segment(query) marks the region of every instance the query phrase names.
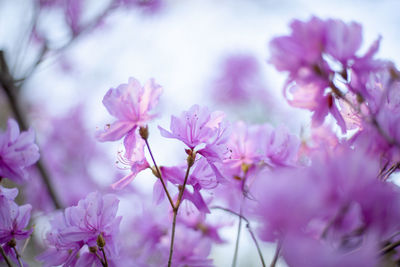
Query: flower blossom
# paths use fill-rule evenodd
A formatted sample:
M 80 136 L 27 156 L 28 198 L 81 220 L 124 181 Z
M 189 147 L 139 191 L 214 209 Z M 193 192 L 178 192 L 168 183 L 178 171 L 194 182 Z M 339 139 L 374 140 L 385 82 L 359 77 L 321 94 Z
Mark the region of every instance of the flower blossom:
M 28 204 L 19 206 L 14 202 L 14 200 L 18 193 L 18 189 L 10 189 L 0 186 L 0 246 L 2 246 L 6 254 L 10 255 L 13 259 L 13 260 L 17 261 L 16 255 L 13 248 L 18 246 L 17 241 L 27 239 L 31 234 L 33 230 L 31 229 L 25 229 L 28 225 L 30 218 L 32 206 Z
M 79 201 L 78 205 L 67 208 L 64 213 L 59 213 L 54 219 L 52 223 L 52 229 L 47 235 L 46 239 L 50 248 L 37 258 L 44 262 L 46 266 L 52 266 L 64 264 L 68 266 L 79 266 L 79 262 L 87 262 L 93 259 L 97 259 L 99 265 L 99 259 L 86 255 L 81 259 L 77 256 L 84 246 L 88 248 L 89 253 L 97 253 L 98 250 L 104 249 L 108 262 L 113 262 L 118 256 L 119 249 L 116 242 L 116 239 L 119 232 L 119 225 L 122 217 L 116 215 L 118 207 L 119 201 L 115 196 L 109 194 L 103 196 L 95 192 L 90 194 L 84 199 Z
M 193 187 L 193 192 L 190 192 L 187 187 L 185 189 L 182 199 L 185 200 L 185 199 L 193 203 L 199 211 L 203 212 L 210 213 L 205 200 L 203 198 L 200 191 L 203 189 L 207 190 L 216 188 L 218 184 L 217 178 L 213 170 L 207 162 L 206 158 L 201 158 L 196 161 L 193 167 L 193 171 L 189 174 L 186 186 L 189 186 Z M 162 178 L 170 182 L 178 187 L 184 183 L 185 173 L 185 165 L 180 166 L 166 167 L 162 166 L 161 168 Z M 161 183 L 158 179 L 154 186 L 155 198 L 160 202 L 165 196 Z
M 107 141 L 116 141 L 125 137 L 125 140 L 132 138 L 134 138 L 135 131 L 138 127 L 147 125 L 145 124 L 156 116 L 150 113 L 158 102 L 158 99 L 162 91 L 161 87 L 155 83 L 153 79 L 150 80 L 142 87 L 137 79 L 130 78 L 127 84 L 122 84 L 115 88 L 111 88 L 106 94 L 103 99 L 103 104 L 111 115 L 117 119 L 116 121 L 111 124 L 107 124 L 104 130 L 98 131 L 96 135 L 98 140 L 102 142 Z
M 35 136 L 32 128 L 25 132 L 20 133 L 18 125 L 16 121 L 12 119 L 8 119 L 8 127 L 6 131 L 0 134 L 0 178 L 7 178 L 19 183 L 20 183 L 27 178 L 26 168 L 37 162 L 39 158 L 39 148 L 34 142 Z
M 52 185 L 60 200 L 65 206 L 76 205 L 78 201 L 94 190 L 101 190 L 100 186 L 96 183 L 95 177 L 88 167 L 94 165 L 108 162 L 105 152 L 99 149 L 99 145 L 93 138 L 92 134 L 86 126 L 84 118 L 84 106 L 80 105 L 69 110 L 66 115 L 59 117 L 50 116 L 45 118 L 50 123 L 46 129 L 45 137 L 41 145 L 41 157 L 52 180 Z M 34 209 L 39 209 L 43 211 L 51 211 L 53 207 L 52 201 L 42 180 L 39 173 L 35 172 L 31 172 L 32 179 L 30 181 L 29 186 L 25 186 L 25 191 L 28 202 L 32 205 Z
M 262 93 L 262 89 L 264 88 L 264 84 L 262 83 L 260 67 L 255 57 L 248 54 L 234 54 L 225 59 L 221 67 L 222 71 L 213 85 L 213 92 L 217 101 L 223 103 L 232 102 L 238 104 L 244 103 L 250 101 L 255 98 L 259 98 Z
M 252 191 L 257 201 L 252 212 L 256 215 L 260 223 L 260 238 L 266 241 L 280 240 L 282 247 L 282 255 L 290 265 L 297 261 L 298 266 L 314 266 L 325 265 L 329 262 L 343 263 L 352 262 L 351 266 L 358 266 L 364 264 L 367 254 L 370 261 L 369 266 L 377 261 L 379 252 L 378 244 L 388 239 L 391 235 L 399 230 L 400 206 L 399 190 L 395 186 L 378 180 L 379 166 L 376 160 L 366 155 L 364 150 L 354 150 L 345 145 L 340 145 L 335 150 L 326 153 L 314 154 L 311 166 L 304 168 L 294 168 L 281 170 L 270 173 L 264 173 L 264 179 L 258 179 Z M 305 258 L 308 260 L 300 260 L 300 255 Z M 309 244 L 309 248 L 304 248 L 304 244 Z
M 107 141 L 115 141 L 124 138 L 125 155 L 120 157 L 122 164 L 130 166 L 131 173 L 126 176 L 112 186 L 113 188 L 118 189 L 122 188 L 130 183 L 139 172 L 145 169 L 149 166 L 144 155 L 144 141 L 137 136 L 137 128 L 145 126 L 149 121 L 155 117 L 151 112 L 154 108 L 163 89 L 151 79 L 142 87 L 136 79 L 130 78 L 127 84 L 123 84 L 115 89 L 111 88 L 104 97 L 103 102 L 109 113 L 117 119 L 114 123 L 106 125 L 106 128 L 102 131 L 97 132 L 97 139 L 102 142 Z
M 280 71 L 289 71 L 289 77 L 285 87 L 285 95 L 292 106 L 308 109 L 313 112 L 312 122 L 314 127 L 320 126 L 329 113 L 335 118 L 343 133 L 347 130 L 346 125 L 338 105 L 338 100 L 345 97 L 346 90 L 357 92 L 366 90 L 357 88 L 367 79 L 371 71 L 375 70 L 381 65 L 371 58 L 378 49 L 379 40 L 373 44 L 370 50 L 362 58 L 356 55 L 362 43 L 362 29 L 360 24 L 353 22 L 347 24 L 339 20 L 322 20 L 313 16 L 308 22 L 302 22 L 296 19 L 291 25 L 292 33 L 287 36 L 277 37 L 270 42 L 271 56 L 270 62 Z M 340 76 L 345 89 L 339 89 L 335 83 L 338 79 Z
M 225 115 L 221 112 L 211 112 L 205 107 L 201 107 L 198 105 L 193 105 L 188 111 L 184 111 L 179 118 L 174 116 L 171 116 L 170 132 L 159 126 L 160 133 L 164 137 L 178 139 L 184 143 L 192 150 L 205 157 L 219 179 L 223 178 L 221 174 L 215 166 L 214 162 L 220 162 L 227 157 L 228 150 L 226 146 L 226 142 L 229 135 L 227 123 L 224 119 Z

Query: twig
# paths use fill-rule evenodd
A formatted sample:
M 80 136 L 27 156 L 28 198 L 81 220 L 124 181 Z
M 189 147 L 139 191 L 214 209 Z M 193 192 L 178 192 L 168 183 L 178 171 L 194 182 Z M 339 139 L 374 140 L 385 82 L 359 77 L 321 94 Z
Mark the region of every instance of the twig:
M 23 267 L 22 260 L 21 262 L 21 257 L 16 248 L 16 246 L 12 246 L 13 249 L 16 255 L 17 260 L 20 267 Z
M 173 210 L 175 207 L 175 206 L 171 197 L 164 181 L 162 177 L 162 174 L 156 162 L 151 150 L 150 146 L 148 142 L 148 137 L 149 135 L 148 128 L 147 126 L 145 127 L 140 127 L 139 131 L 140 135 L 145 142 L 152 160 L 157 172 L 158 177 L 161 181 L 163 188 L 166 194 L 172 208 Z
M 282 242 L 278 241 L 274 255 L 274 256 L 271 262 L 270 267 L 275 267 L 277 262 L 278 261 L 281 247 L 281 243 Z
M 4 250 L 2 246 L 0 244 L 0 252 L 8 267 L 13 267 L 7 255 L 6 255 Z
M 0 50 L 0 84 L 6 94 L 12 110 L 16 118 L 19 123 L 22 130 L 28 130 L 28 125 L 22 111 L 19 106 L 17 101 L 17 97 L 15 94 L 17 89 L 14 83 L 7 64 L 5 59 L 3 51 Z M 56 208 L 56 209 L 60 209 L 62 206 L 52 186 L 49 175 L 42 162 L 40 158 L 36 165 L 38 170 L 53 202 Z
M 108 267 L 108 263 L 104 248 L 102 247 L 100 247 L 100 249 L 102 252 L 104 260 L 104 267 Z
M 171 239 L 169 256 L 168 263 L 168 267 L 171 267 L 172 261 L 174 242 L 175 236 L 176 220 L 179 208 L 181 204 L 183 196 L 187 182 L 189 176 L 190 170 L 193 165 L 195 161 L 196 153 L 192 151 L 191 152 L 187 159 L 187 168 L 185 176 L 183 185 L 180 189 L 177 201 L 173 209 L 173 219 L 172 226 Z
M 400 246 L 400 240 L 398 241 L 397 241 L 386 246 L 381 250 L 379 254 L 382 255 L 389 253 L 390 251 L 399 246 Z
M 245 217 L 244 216 L 229 209 L 223 207 L 217 206 L 212 206 L 211 209 L 217 209 L 225 211 L 237 216 L 244 220 L 246 223 L 246 227 L 248 230 L 250 234 L 257 249 L 259 256 L 261 262 L 263 267 L 265 267 L 266 266 L 261 250 L 257 240 L 252 230 L 250 225 L 250 221 Z
M 236 239 L 235 246 L 235 248 L 232 263 L 232 267 L 234 267 L 236 266 L 238 254 L 239 246 L 240 237 L 242 225 L 242 216 L 239 216 L 239 221 L 238 226 Z M 240 207 L 240 215 L 242 215 L 242 204 Z

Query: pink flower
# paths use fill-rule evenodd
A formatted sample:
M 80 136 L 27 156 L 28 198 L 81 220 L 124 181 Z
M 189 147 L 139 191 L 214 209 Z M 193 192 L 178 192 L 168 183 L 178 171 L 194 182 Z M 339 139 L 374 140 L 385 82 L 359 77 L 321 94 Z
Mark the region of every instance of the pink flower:
M 291 24 L 292 33 L 288 36 L 277 37 L 270 42 L 271 57 L 270 62 L 280 71 L 289 71 L 291 78 L 295 80 L 299 78 L 306 78 L 312 76 L 316 76 L 316 74 L 312 68 L 321 64 L 322 60 L 322 52 L 324 48 L 325 40 L 325 22 L 313 16 L 309 22 L 302 22 L 298 20 L 294 20 Z
M 334 266 L 340 263 L 351 262 L 356 266 L 365 261 L 367 254 L 371 262 L 375 262 L 378 258 L 378 244 L 399 230 L 400 208 L 399 189 L 395 186 L 378 180 L 379 167 L 376 160 L 366 155 L 364 150 L 353 150 L 344 144 L 327 153 L 314 154 L 311 166 L 299 169 L 287 169 L 265 174 L 263 179 L 258 179 L 252 192 L 257 200 L 253 210 L 260 223 L 260 238 L 266 241 L 280 240 L 282 247 L 282 253 L 287 263 L 302 266 L 324 266 L 330 263 Z M 306 255 L 306 259 L 300 259 Z
M 347 24 L 340 20 L 329 19 L 325 23 L 325 39 L 326 45 L 325 49 L 326 53 L 330 55 L 337 60 L 346 65 L 350 59 L 354 59 L 356 53 L 360 47 L 362 42 L 362 27 L 359 23 L 353 22 Z
M 290 97 L 287 93 L 285 93 L 288 100 L 289 104 L 295 107 L 304 108 L 309 110 L 313 112 L 312 121 L 312 127 L 319 127 L 324 122 L 326 115 L 331 114 L 335 118 L 338 125 L 341 129 L 344 134 L 346 131 L 346 125 L 343 117 L 339 110 L 337 105 L 337 101 L 332 94 L 325 94 L 319 87 L 314 84 L 310 84 L 306 85 L 301 85 L 303 86 L 294 85 L 287 90 L 291 93 Z
M 31 234 L 33 230 L 31 229 L 25 229 L 28 225 L 30 218 L 32 206 L 28 204 L 19 206 L 14 202 L 14 200 L 18 193 L 18 189 L 10 189 L 0 186 L 0 246 L 2 246 L 6 254 L 10 255 L 16 262 L 16 256 L 10 244 L 19 240 L 23 240 L 28 238 Z M 2 257 L 0 257 L 1 262 Z
M 119 227 L 122 217 L 116 216 L 118 207 L 119 201 L 115 196 L 109 194 L 102 196 L 98 193 L 90 193 L 86 198 L 80 201 L 77 206 L 67 208 L 64 213 L 59 213 L 53 221 L 51 230 L 47 235 L 47 241 L 49 245 L 49 249 L 38 257 L 39 260 L 45 262 L 47 266 L 66 264 L 66 266 L 75 266 L 81 261 L 91 260 L 91 258 L 85 258 L 77 262 L 76 256 L 84 245 L 96 249 L 103 247 L 108 258 L 112 260 L 118 257 L 118 253 L 119 249 L 117 245 L 116 239 L 119 232 Z
M 150 167 L 147 161 L 145 156 L 144 151 L 145 142 L 141 138 L 137 140 L 132 140 L 133 138 L 137 139 L 136 134 L 133 134 L 125 139 L 125 147 L 128 149 L 124 155 L 119 154 L 119 162 L 126 166 L 130 167 L 130 173 L 118 181 L 111 185 L 112 188 L 117 190 L 121 189 L 125 187 L 131 183 L 138 173 Z
M 341 77 L 344 81 L 344 87 L 353 92 L 366 92 L 365 84 L 371 70 L 379 68 L 379 64 L 372 57 L 378 49 L 378 43 L 374 44 L 366 55 L 360 58 L 355 55 L 362 43 L 362 30 L 360 24 L 353 22 L 347 24 L 339 20 L 321 20 L 313 16 L 307 23 L 296 20 L 291 24 L 292 31 L 290 35 L 273 39 L 270 44 L 271 52 L 271 62 L 280 71 L 289 71 L 289 77 L 284 90 L 289 102 L 293 106 L 308 109 L 313 112 L 313 126 L 320 126 L 329 113 L 335 118 L 343 133 L 346 133 L 346 125 L 336 99 L 344 96 L 345 92 L 340 91 L 335 84 L 337 77 Z M 348 73 L 351 69 L 351 81 Z M 291 96 L 287 94 L 290 90 Z
M 156 117 L 151 112 L 158 102 L 158 99 L 162 91 L 161 87 L 155 83 L 153 79 L 150 80 L 142 87 L 139 82 L 133 78 L 129 78 L 128 84 L 122 84 L 116 88 L 111 88 L 106 94 L 103 99 L 103 103 L 109 113 L 117 119 L 116 121 L 111 124 L 107 124 L 103 131 L 98 131 L 96 135 L 99 141 L 115 141 L 124 137 L 129 138 L 133 135 L 137 127 L 146 125 L 148 121 Z
M 221 174 L 214 164 L 216 162 L 220 162 L 227 157 L 228 150 L 226 143 L 229 134 L 228 130 L 227 123 L 224 119 L 225 115 L 221 112 L 211 112 L 205 107 L 194 105 L 187 111 L 183 112 L 179 118 L 174 116 L 171 117 L 170 132 L 159 126 L 160 133 L 164 137 L 177 139 L 183 142 L 192 150 L 205 157 L 219 179 L 223 178 Z
M 113 124 L 107 125 L 105 130 L 97 132 L 97 139 L 100 141 L 115 141 L 124 137 L 124 144 L 126 152 L 124 156 L 120 156 L 120 162 L 130 167 L 132 172 L 111 186 L 115 189 L 121 189 L 130 183 L 140 171 L 144 170 L 149 166 L 144 155 L 144 143 L 142 139 L 137 137 L 137 128 L 144 126 L 156 115 L 150 113 L 155 106 L 163 89 L 151 79 L 142 87 L 136 79 L 130 78 L 128 84 L 123 84 L 115 89 L 110 89 L 104 97 L 103 103 L 111 115 L 117 119 Z
M 225 59 L 221 67 L 222 71 L 220 75 L 213 85 L 213 92 L 217 101 L 223 103 L 233 102 L 237 104 L 244 103 L 260 96 L 262 90 L 264 86 L 261 79 L 260 67 L 255 57 L 247 54 L 237 54 L 229 56 Z
M 39 160 L 39 151 L 38 147 L 34 142 L 35 136 L 32 128 L 25 132 L 20 133 L 18 125 L 14 119 L 8 119 L 8 127 L 5 133 L 0 133 L 0 178 L 8 178 L 19 183 L 28 177 L 25 169 Z
M 262 144 L 264 151 L 264 160 L 273 166 L 293 166 L 296 164 L 300 141 L 298 137 L 294 135 L 289 133 L 288 129 L 285 126 L 281 125 L 274 129 L 269 125 L 264 125 L 263 128 L 264 138 L 265 138 Z
M 193 171 L 189 175 L 183 198 L 193 203 L 199 211 L 203 212 L 210 213 L 206 203 L 199 191 L 203 189 L 207 190 L 215 188 L 218 184 L 216 176 L 213 170 L 207 162 L 205 158 L 201 158 L 197 161 L 196 161 L 193 167 Z M 162 178 L 168 181 L 177 186 L 182 185 L 184 181 L 186 169 L 186 164 L 181 166 L 167 167 L 161 167 Z M 159 202 L 164 199 L 165 194 L 162 188 L 161 182 L 157 180 L 154 186 L 155 199 Z M 193 188 L 192 192 L 188 190 L 188 186 Z
M 174 138 L 180 140 L 184 143 L 191 149 L 204 156 L 209 160 L 214 161 L 223 159 L 227 151 L 225 144 L 228 136 L 227 127 L 227 123 L 224 119 L 225 115 L 221 112 L 211 112 L 205 107 L 201 107 L 197 105 L 193 105 L 190 110 L 182 113 L 180 118 L 173 116 L 171 118 L 170 132 L 159 126 L 159 128 L 161 135 L 167 138 Z

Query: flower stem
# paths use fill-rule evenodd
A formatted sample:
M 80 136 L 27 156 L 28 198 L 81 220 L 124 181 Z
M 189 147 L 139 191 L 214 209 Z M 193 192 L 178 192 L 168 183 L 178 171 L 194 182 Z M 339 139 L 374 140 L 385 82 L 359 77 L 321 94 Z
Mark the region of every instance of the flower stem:
M 94 252 L 93 252 L 99 260 L 101 263 L 103 267 L 105 267 L 106 266 L 104 261 L 100 255 L 99 255 L 97 251 L 96 251 Z
M 187 164 L 188 163 L 186 172 L 183 185 L 180 189 L 177 201 L 173 209 L 173 219 L 172 226 L 171 239 L 169 256 L 168 263 L 168 267 L 171 267 L 172 261 L 174 242 L 175 236 L 176 220 L 178 212 L 183 196 L 189 175 L 190 170 L 194 163 L 194 159 L 196 155 L 197 154 L 193 153 L 188 156 Z
M 261 262 L 263 267 L 267 267 L 266 266 L 261 250 L 257 240 L 252 230 L 250 225 L 250 221 L 245 217 L 244 216 L 229 209 L 222 207 L 218 206 L 214 206 L 210 208 L 213 209 L 217 209 L 225 211 L 230 213 L 239 217 L 246 222 L 246 227 L 248 230 L 253 240 L 258 252 L 259 256 Z
M 21 257 L 19 253 L 16 248 L 16 246 L 14 246 L 12 247 L 16 255 L 17 260 L 20 267 L 23 267 L 22 260 L 21 262 Z
M 237 258 L 238 254 L 239 246 L 240 237 L 242 225 L 242 217 L 243 216 L 239 216 L 239 220 L 237 232 L 235 247 L 232 263 L 232 267 L 235 267 L 237 262 Z M 240 215 L 242 214 L 242 206 L 240 209 Z
M 168 190 L 167 189 L 166 185 L 162 177 L 161 171 L 160 170 L 155 160 L 153 155 L 149 144 L 147 139 L 143 138 L 145 142 L 154 165 L 156 169 L 157 173 L 159 177 L 158 177 L 161 181 L 163 188 L 166 194 L 172 208 L 173 209 L 175 209 L 175 206 L 171 197 Z
M 274 255 L 274 256 L 271 262 L 270 267 L 275 267 L 277 262 L 278 261 L 281 247 L 281 243 L 282 242 L 278 241 Z
M 5 253 L 5 252 L 2 246 L 0 244 L 0 252 L 8 267 L 12 267 L 11 263 L 9 259 Z
M 386 254 L 391 251 L 395 248 L 399 246 L 400 246 L 400 240 L 398 241 L 397 241 L 386 246 L 380 251 L 380 255 L 382 255 Z
M 104 260 L 103 264 L 104 262 L 104 265 L 102 266 L 107 267 L 108 267 L 108 263 L 106 255 L 104 248 L 100 247 L 100 249 L 102 252 Z

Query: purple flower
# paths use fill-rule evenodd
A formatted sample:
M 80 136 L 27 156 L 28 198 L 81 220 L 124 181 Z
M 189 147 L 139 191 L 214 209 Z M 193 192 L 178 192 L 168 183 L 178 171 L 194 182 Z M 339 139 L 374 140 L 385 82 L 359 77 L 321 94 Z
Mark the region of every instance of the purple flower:
M 181 267 L 188 266 L 205 267 L 209 267 L 213 266 L 211 259 L 207 259 L 211 251 L 211 240 L 203 238 L 203 236 L 201 232 L 190 230 L 185 227 L 179 224 L 176 228 L 176 236 L 174 252 L 172 259 L 173 266 Z
M 307 23 L 296 20 L 291 24 L 292 31 L 290 35 L 273 39 L 270 44 L 271 52 L 271 62 L 280 71 L 289 71 L 289 77 L 284 90 L 290 104 L 296 107 L 308 109 L 313 112 L 312 122 L 314 127 L 321 125 L 329 113 L 335 118 L 343 133 L 346 133 L 346 125 L 338 105 L 336 98 L 343 98 L 345 93 L 334 84 L 341 77 L 344 90 L 349 90 L 354 92 L 366 90 L 360 85 L 365 84 L 366 78 L 371 70 L 376 69 L 381 65 L 371 58 L 377 49 L 378 45 L 374 44 L 369 52 L 361 58 L 356 56 L 362 41 L 362 30 L 360 24 L 353 22 L 347 24 L 339 20 L 321 20 L 313 16 Z M 351 69 L 351 81 L 349 73 Z
M 80 262 L 76 257 L 78 253 L 85 244 L 92 253 L 103 247 L 108 258 L 112 259 L 118 256 L 118 247 L 115 239 L 119 232 L 119 225 L 122 217 L 116 216 L 119 201 L 115 196 L 107 194 L 103 196 L 95 192 L 90 194 L 84 199 L 80 201 L 77 206 L 67 208 L 63 214 L 59 213 L 52 222 L 52 229 L 47 235 L 47 241 L 50 247 L 47 251 L 40 255 L 38 259 L 44 262 L 49 266 L 62 264 L 74 266 Z M 80 261 L 90 260 L 86 258 Z
M 130 78 L 128 84 L 123 84 L 115 89 L 110 89 L 104 97 L 103 103 L 111 115 L 117 119 L 113 124 L 107 125 L 105 130 L 97 132 L 97 139 L 100 141 L 115 141 L 124 137 L 124 144 L 126 152 L 124 156 L 120 157 L 120 162 L 131 167 L 131 173 L 112 185 L 113 188 L 120 189 L 129 184 L 139 172 L 147 168 L 148 164 L 144 155 L 144 143 L 142 139 L 137 137 L 136 128 L 145 126 L 148 121 L 156 116 L 150 112 L 158 102 L 158 99 L 162 91 L 161 87 L 155 83 L 153 79 L 149 80 L 143 88 L 136 79 Z
M 125 147 L 129 148 L 123 156 L 120 152 L 119 155 L 119 162 L 126 166 L 130 167 L 130 173 L 110 186 L 114 189 L 121 189 L 129 185 L 139 172 L 146 169 L 150 167 L 147 161 L 145 156 L 144 151 L 145 142 L 141 138 L 135 141 L 132 141 L 132 138 L 136 138 L 134 134 L 125 139 Z M 134 147 L 132 143 L 136 143 Z
M 219 77 L 215 82 L 213 90 L 217 101 L 221 103 L 233 102 L 237 104 L 246 102 L 256 97 L 259 97 L 264 86 L 261 81 L 261 76 L 259 64 L 254 56 L 245 54 L 238 54 L 236 55 L 231 55 L 224 60 L 222 68 L 222 72 Z
M 208 163 L 205 158 L 201 158 L 193 165 L 193 171 L 189 174 L 187 182 L 187 186 L 183 195 L 183 200 L 187 200 L 193 203 L 199 211 L 203 212 L 210 213 L 205 200 L 203 198 L 199 190 L 206 189 L 211 189 L 215 188 L 218 184 L 217 178 L 213 170 Z M 167 167 L 161 167 L 162 178 L 170 182 L 178 187 L 184 183 L 185 174 L 186 170 L 186 165 L 181 166 Z M 161 182 L 157 180 L 154 186 L 155 199 L 159 202 L 164 199 L 165 195 L 162 188 Z M 188 190 L 188 186 L 191 186 L 193 188 L 192 192 Z
M 231 177 L 236 176 L 242 176 L 242 167 L 253 168 L 256 164 L 260 162 L 263 157 L 263 145 L 260 145 L 260 140 L 265 139 L 264 135 L 266 134 L 262 126 L 248 126 L 243 122 L 240 121 L 233 126 L 232 133 L 227 142 L 228 147 L 231 152 L 229 157 L 224 162 L 223 166 L 226 172 L 229 172 Z
M 0 178 L 8 178 L 20 184 L 27 177 L 26 168 L 38 161 L 39 157 L 39 151 L 38 147 L 34 142 L 35 137 L 32 128 L 25 132 L 20 133 L 18 125 L 14 119 L 8 119 L 8 127 L 6 131 L 0 134 Z
M 314 155 L 311 166 L 299 169 L 292 168 L 264 174 L 264 179 L 258 179 L 252 192 L 257 199 L 253 212 L 260 221 L 260 238 L 266 241 L 280 240 L 282 247 L 282 254 L 289 264 L 299 264 L 299 266 L 318 266 L 330 263 L 334 266 L 340 263 L 351 262 L 356 266 L 365 261 L 367 254 L 372 263 L 377 261 L 378 249 L 377 245 L 399 230 L 400 206 L 399 190 L 394 186 L 380 181 L 376 178 L 379 171 L 377 161 L 365 155 L 365 151 L 352 149 L 344 144 L 329 152 Z M 300 259 L 300 255 L 307 255 L 306 259 Z
M 340 20 L 334 20 L 330 19 L 325 22 L 325 41 L 326 45 L 325 49 L 326 53 L 330 55 L 337 60 L 346 65 L 349 60 L 355 58 L 355 54 L 361 46 L 362 40 L 362 27 L 359 23 L 353 22 L 347 24 Z
M 162 91 L 161 87 L 155 83 L 153 79 L 149 80 L 143 88 L 137 80 L 133 78 L 129 78 L 128 84 L 122 84 L 116 88 L 111 88 L 106 94 L 103 99 L 103 104 L 111 115 L 117 119 L 116 121 L 111 124 L 107 124 L 104 130 L 97 132 L 96 136 L 99 141 L 115 141 L 124 137 L 129 138 L 133 135 L 137 127 L 146 125 L 148 121 L 156 116 L 150 113 L 158 102 L 158 99 Z
M 290 93 L 290 97 L 286 91 L 285 95 L 288 100 L 289 104 L 295 107 L 307 109 L 313 112 L 312 121 L 312 126 L 317 127 L 321 126 L 324 121 L 326 116 L 330 113 L 336 120 L 338 125 L 341 129 L 343 133 L 346 131 L 346 125 L 344 120 L 337 106 L 337 102 L 334 97 L 330 94 L 325 95 L 323 91 L 315 84 L 309 84 L 304 86 L 294 85 L 287 89 Z
M 84 107 L 80 105 L 68 111 L 66 115 L 59 117 L 51 117 L 45 118 L 48 122 L 45 132 L 41 148 L 41 156 L 43 161 L 52 180 L 52 184 L 62 203 L 67 206 L 76 205 L 78 201 L 94 190 L 100 190 L 100 186 L 96 182 L 96 180 L 89 166 L 104 165 L 109 162 L 104 151 L 100 150 L 99 146 L 86 126 L 86 122 L 84 119 Z M 29 184 L 25 188 L 26 195 L 28 202 L 32 204 L 34 209 L 40 209 L 46 211 L 50 211 L 53 207 L 50 197 L 42 180 L 39 173 L 33 170 L 31 173 L 32 178 Z
M 227 157 L 228 149 L 226 145 L 226 142 L 229 135 L 227 123 L 224 119 L 225 115 L 221 112 L 211 112 L 205 107 L 194 105 L 188 111 L 184 111 L 179 118 L 174 116 L 171 117 L 170 132 L 159 126 L 159 128 L 161 135 L 167 138 L 172 138 L 180 140 L 197 153 L 205 157 L 216 175 L 218 179 L 222 179 L 222 175 L 214 164 L 216 162 L 220 162 Z
M 27 204 L 22 206 L 18 206 L 14 201 L 14 199 L 18 193 L 18 189 L 8 189 L 0 186 L 0 244 L 4 244 L 8 242 L 13 239 L 18 240 L 22 240 L 27 238 L 32 232 L 32 230 L 25 230 L 28 224 L 30 219 L 31 205 Z
M 30 236 L 33 230 L 31 229 L 25 229 L 28 225 L 30 218 L 32 206 L 28 204 L 19 206 L 14 202 L 14 200 L 18 193 L 18 189 L 10 189 L 0 186 L 0 245 L 3 249 L 6 255 L 10 258 L 15 262 L 17 262 L 17 256 L 14 249 L 18 250 L 19 242 L 17 241 L 26 239 Z M 0 263 L 4 258 L 0 256 Z
M 264 158 L 265 162 L 273 166 L 293 166 L 296 164 L 300 141 L 298 137 L 294 135 L 289 133 L 287 128 L 281 125 L 274 129 L 269 125 L 264 125 L 262 131 L 264 138 L 262 145 L 264 146 Z
M 287 36 L 278 37 L 272 40 L 270 44 L 271 56 L 270 62 L 280 71 L 289 71 L 292 80 L 309 78 L 312 76 L 318 76 L 312 68 L 321 64 L 322 60 L 322 52 L 324 48 L 325 32 L 325 25 L 323 21 L 313 16 L 309 22 L 302 22 L 298 20 L 293 21 L 290 26 L 292 30 L 291 35 Z

